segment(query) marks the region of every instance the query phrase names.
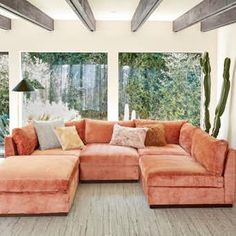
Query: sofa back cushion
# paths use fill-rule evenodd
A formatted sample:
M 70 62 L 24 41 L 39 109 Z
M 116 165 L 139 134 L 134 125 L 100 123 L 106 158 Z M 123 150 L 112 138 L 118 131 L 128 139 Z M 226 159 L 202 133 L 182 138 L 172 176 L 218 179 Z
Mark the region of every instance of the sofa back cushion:
M 182 125 L 188 121 L 183 120 L 179 121 L 168 121 L 150 120 L 145 120 L 139 119 L 141 120 L 136 119 L 138 120 L 134 120 L 136 128 L 137 127 L 141 127 L 145 125 L 154 124 L 162 124 L 164 125 L 166 142 L 169 144 L 179 144 L 179 140 L 180 132 Z
M 193 124 L 187 123 L 185 123 L 182 127 L 180 131 L 179 143 L 186 152 L 191 153 L 192 140 L 194 132 L 197 128 L 198 127 L 191 125 Z
M 86 144 L 95 143 L 108 143 L 111 141 L 113 130 L 113 126 L 116 124 L 127 127 L 134 127 L 134 122 L 132 121 L 123 121 L 115 122 L 98 120 L 86 119 L 85 122 L 85 140 Z
M 32 154 L 34 150 L 38 147 L 38 140 L 36 132 L 32 124 L 30 124 L 26 126 L 21 128 L 17 128 L 13 129 L 12 133 L 12 137 L 15 144 L 16 144 L 16 148 L 19 155 L 28 155 Z
M 78 134 L 81 139 L 83 142 L 84 144 L 85 142 L 85 121 L 83 118 L 82 120 L 70 121 L 65 122 L 65 125 L 66 127 L 71 126 L 75 126 Z
M 224 140 L 218 140 L 214 138 L 205 132 L 200 129 L 197 129 L 194 133 L 193 135 L 191 153 L 194 158 L 199 162 L 212 174 L 217 176 L 221 176 L 223 173 L 225 159 L 228 151 L 228 143 Z

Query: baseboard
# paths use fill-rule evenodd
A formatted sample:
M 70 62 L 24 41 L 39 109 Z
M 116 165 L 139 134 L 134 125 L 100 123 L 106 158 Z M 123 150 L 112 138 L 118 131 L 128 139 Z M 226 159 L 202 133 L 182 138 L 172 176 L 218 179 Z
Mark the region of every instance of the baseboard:
M 148 206 L 152 209 L 159 208 L 209 208 L 226 207 L 233 207 L 233 204 L 188 204 L 170 205 L 172 204 L 168 205 L 168 204 L 166 205 L 150 205 Z
M 80 183 L 83 184 L 87 184 L 102 183 L 136 183 L 140 181 L 138 180 L 80 180 Z
M 69 214 L 67 213 L 41 213 L 33 214 L 29 214 L 25 213 L 27 214 L 21 213 L 17 214 L 13 214 L 9 213 L 11 214 L 0 214 L 0 217 L 37 217 L 52 216 L 66 216 Z

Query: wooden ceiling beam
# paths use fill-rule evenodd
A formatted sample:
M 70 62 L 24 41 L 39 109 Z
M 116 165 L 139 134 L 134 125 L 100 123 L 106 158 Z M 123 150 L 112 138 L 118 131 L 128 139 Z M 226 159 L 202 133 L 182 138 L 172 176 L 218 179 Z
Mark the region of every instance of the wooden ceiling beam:
M 137 31 L 140 26 L 146 21 L 153 12 L 159 5 L 162 1 L 163 0 L 140 0 L 140 1 L 137 8 L 136 9 L 131 21 L 131 31 L 135 32 L 136 31 Z
M 39 9 L 29 2 L 25 0 L 0 0 L 0 7 L 14 14 L 39 26 L 47 30 L 52 31 L 54 30 L 54 20 L 47 15 Z
M 216 14 L 218 14 L 226 10 L 231 8 L 236 5 L 236 0 L 204 0 L 183 15 L 176 19 L 173 23 L 173 31 L 176 32 L 180 31 L 195 24 L 208 18 Z
M 236 23 L 236 7 L 232 8 L 227 11 L 224 11 L 224 12 L 217 15 L 215 15 L 201 22 L 201 30 L 202 32 L 206 32 L 212 30 L 228 25 L 235 23 Z
M 6 30 L 11 30 L 11 19 L 8 18 L 4 16 L 0 15 L 0 28 Z
M 95 31 L 96 29 L 96 21 L 93 14 L 92 10 L 89 4 L 88 0 L 66 0 L 66 1 L 70 6 L 72 9 L 77 15 L 86 27 L 91 31 Z

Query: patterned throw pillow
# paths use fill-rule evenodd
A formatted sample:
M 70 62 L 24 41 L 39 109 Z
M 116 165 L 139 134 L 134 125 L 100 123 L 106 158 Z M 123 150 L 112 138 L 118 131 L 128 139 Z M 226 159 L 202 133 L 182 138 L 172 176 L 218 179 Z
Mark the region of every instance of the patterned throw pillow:
M 154 125 L 145 125 L 142 127 L 148 128 L 148 129 L 145 141 L 145 146 L 165 146 L 167 144 L 165 136 L 165 129 L 163 124 L 158 124 Z
M 50 149 L 62 147 L 61 146 L 54 131 L 54 128 L 59 127 L 63 127 L 64 125 L 64 124 L 63 120 L 56 120 L 54 121 L 33 121 L 33 126 L 34 126 L 37 133 L 38 138 L 40 147 L 41 150 L 45 150 Z
M 114 145 L 125 146 L 133 147 L 139 149 L 143 148 L 145 147 L 144 142 L 145 142 L 146 134 L 148 129 L 146 128 L 135 128 L 123 127 L 117 124 L 115 124 L 113 130 L 112 138 L 110 144 Z
M 75 125 L 70 127 L 56 127 L 54 130 L 55 133 L 61 145 L 63 150 L 68 150 L 79 149 L 83 148 L 84 144 L 77 132 Z

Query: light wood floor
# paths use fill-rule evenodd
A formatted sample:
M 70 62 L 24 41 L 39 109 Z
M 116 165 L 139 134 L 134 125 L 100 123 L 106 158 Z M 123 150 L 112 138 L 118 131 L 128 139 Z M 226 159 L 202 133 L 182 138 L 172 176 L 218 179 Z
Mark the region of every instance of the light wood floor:
M 86 236 L 128 236 L 139 235 L 143 236 L 150 235 L 156 236 L 199 235 L 227 236 L 236 235 L 236 207 L 232 208 L 190 208 L 154 209 L 150 209 L 147 205 L 145 198 L 139 183 L 118 183 L 112 184 L 80 184 L 75 199 L 74 204 L 68 216 L 19 217 L 0 217 L 0 236 L 16 235 L 27 236 L 58 236 L 65 235 Z

